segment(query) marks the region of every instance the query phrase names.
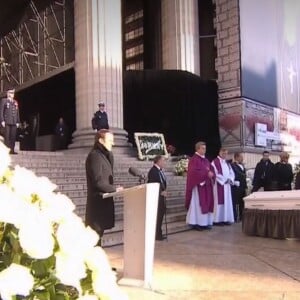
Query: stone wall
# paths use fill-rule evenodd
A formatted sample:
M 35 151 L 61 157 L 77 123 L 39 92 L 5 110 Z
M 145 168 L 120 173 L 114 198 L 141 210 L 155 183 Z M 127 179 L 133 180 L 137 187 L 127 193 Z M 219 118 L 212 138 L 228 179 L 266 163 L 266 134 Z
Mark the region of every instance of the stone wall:
M 217 36 L 216 39 L 217 54 L 216 65 L 216 70 L 218 74 L 219 98 L 223 100 L 241 96 L 241 86 L 240 75 L 241 71 L 240 56 L 240 39 L 239 8 L 238 4 L 240 0 L 214 0 L 216 7 L 216 13 L 215 24 Z

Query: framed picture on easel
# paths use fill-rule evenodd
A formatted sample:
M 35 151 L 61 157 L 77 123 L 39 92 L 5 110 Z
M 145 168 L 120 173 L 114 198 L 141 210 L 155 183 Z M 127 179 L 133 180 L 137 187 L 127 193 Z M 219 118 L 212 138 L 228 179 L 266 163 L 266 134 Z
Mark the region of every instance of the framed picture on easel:
M 160 133 L 148 133 L 136 132 L 135 134 L 134 132 L 135 141 L 137 146 L 139 159 L 143 160 L 147 159 L 151 159 L 158 155 L 161 155 L 167 158 L 168 154 L 164 137 L 164 135 Z

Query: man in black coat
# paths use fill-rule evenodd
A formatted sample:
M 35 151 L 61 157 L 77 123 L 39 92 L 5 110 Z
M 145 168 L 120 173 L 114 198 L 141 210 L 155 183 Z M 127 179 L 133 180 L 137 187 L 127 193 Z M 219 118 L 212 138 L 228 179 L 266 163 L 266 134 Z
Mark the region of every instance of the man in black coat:
M 107 114 L 105 110 L 105 106 L 104 102 L 101 102 L 97 105 L 99 106 L 99 110 L 95 113 L 93 118 L 92 119 L 92 127 L 95 131 L 95 129 L 98 131 L 102 129 L 109 129 L 108 118 Z
M 166 210 L 166 190 L 167 186 L 166 177 L 162 169 L 164 165 L 164 157 L 160 155 L 159 155 L 155 157 L 153 161 L 154 163 L 151 169 L 149 170 L 148 175 L 148 183 L 151 183 L 156 182 L 160 184 L 159 198 L 158 203 L 157 217 L 156 230 L 156 240 L 163 240 L 164 238 L 162 234 L 162 228 L 161 230 L 164 214 L 165 216 Z
M 257 191 L 262 187 L 264 188 L 264 191 L 268 191 L 272 190 L 272 170 L 274 166 L 274 165 L 269 158 L 269 152 L 264 150 L 263 154 L 263 158 L 257 164 L 255 170 L 252 184 L 253 184 L 252 192 L 256 192 Z
M 66 149 L 67 147 L 68 132 L 68 128 L 62 117 L 60 117 L 58 123 L 57 123 L 55 128 L 56 144 L 56 149 L 59 150 Z
M 1 105 L 0 108 L 0 121 L 1 125 L 4 129 L 4 141 L 6 146 L 10 148 L 10 153 L 12 154 L 16 154 L 15 150 L 14 152 L 17 130 L 18 125 L 19 126 L 20 122 L 19 113 L 19 109 L 17 101 L 14 98 L 14 93 L 15 93 L 14 89 L 12 89 L 7 91 L 7 98 L 2 99 Z
M 235 152 L 237 153 L 234 153 L 234 160 L 232 164 L 232 168 L 235 174 L 234 185 L 232 185 L 232 192 L 233 204 L 234 218 L 236 222 L 242 219 L 243 212 L 244 208 L 244 201 L 243 199 L 246 195 L 247 186 L 246 175 L 246 170 L 243 164 L 243 154 L 239 152 Z
M 122 189 L 122 187 L 115 187 L 113 181 L 113 155 L 111 151 L 114 143 L 114 137 L 112 133 L 105 129 L 103 129 L 96 133 L 95 141 L 95 145 L 88 155 L 86 162 L 87 192 L 87 199 L 85 223 L 95 230 L 100 235 L 99 245 L 101 245 L 101 240 L 105 230 L 114 227 L 115 223 L 114 205 L 113 198 L 103 198 L 103 194 L 117 191 Z

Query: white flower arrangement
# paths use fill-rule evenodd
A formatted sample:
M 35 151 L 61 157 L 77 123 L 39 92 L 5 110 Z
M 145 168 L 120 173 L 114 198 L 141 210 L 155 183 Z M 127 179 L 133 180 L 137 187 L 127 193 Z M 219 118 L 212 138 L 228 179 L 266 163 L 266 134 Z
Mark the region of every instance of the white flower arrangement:
M 9 150 L 0 141 L 0 277 L 0 295 L 2 300 L 13 300 L 21 298 L 31 300 L 43 299 L 48 300 L 72 300 L 127 299 L 126 295 L 121 292 L 117 285 L 115 276 L 110 267 L 107 256 L 101 247 L 96 246 L 99 238 L 96 232 L 85 226 L 83 222 L 74 212 L 75 207 L 71 200 L 65 195 L 55 192 L 57 186 L 45 177 L 38 177 L 31 171 L 18 166 L 14 169 L 9 168 L 10 162 Z
M 187 172 L 188 168 L 188 165 L 189 159 L 185 158 L 180 160 L 176 163 L 175 168 L 175 173 L 178 175 L 182 175 Z

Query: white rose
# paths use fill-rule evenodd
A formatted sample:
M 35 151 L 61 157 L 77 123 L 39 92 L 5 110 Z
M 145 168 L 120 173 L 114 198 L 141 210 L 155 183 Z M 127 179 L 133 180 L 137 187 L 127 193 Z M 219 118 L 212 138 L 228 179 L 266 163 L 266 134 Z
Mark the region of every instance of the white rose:
M 25 296 L 29 295 L 30 291 L 34 284 L 34 278 L 30 273 L 30 269 L 20 265 L 12 263 L 8 268 L 3 270 L 0 274 L 0 293 L 3 300 L 11 300 L 13 295 L 21 295 Z
M 84 261 L 79 257 L 75 255 L 69 255 L 65 253 L 61 252 L 58 252 L 55 254 L 56 258 L 56 265 L 55 269 L 56 273 L 56 277 L 64 284 L 66 285 L 70 285 L 77 288 L 77 289 L 81 293 L 80 280 L 86 277 L 86 269 Z M 76 244 L 74 244 L 74 248 L 76 248 Z
M 89 269 L 93 271 L 101 271 L 105 272 L 109 276 L 110 276 L 113 281 L 115 278 L 111 269 L 108 258 L 105 252 L 101 247 L 98 246 L 91 249 L 87 253 L 85 259 L 85 261 Z
M 122 294 L 116 283 L 116 277 L 114 273 L 111 269 L 107 256 L 103 249 L 100 247 L 95 247 L 88 252 L 85 260 L 88 267 L 92 272 L 92 284 L 94 292 L 102 299 L 117 299 L 115 300 L 123 299 L 127 299 L 126 295 Z
M 11 190 L 8 186 L 4 185 L 0 185 L 0 222 L 8 223 L 13 224 L 18 228 L 27 216 L 31 215 L 31 212 L 30 214 L 32 208 L 30 204 L 17 197 L 17 195 L 11 191 Z
M 25 168 L 21 167 L 17 165 L 14 170 L 13 175 L 10 181 L 10 183 L 13 189 L 16 193 L 18 195 L 23 198 L 30 199 L 36 185 L 37 176 L 31 171 Z
M 41 200 L 45 198 L 55 190 L 58 187 L 50 181 L 47 177 L 37 177 L 32 171 L 17 165 L 14 170 L 13 175 L 10 181 L 10 183 L 15 192 L 23 198 L 31 200 L 31 195 L 37 194 Z
M 123 300 L 128 299 L 127 295 L 122 292 L 114 280 L 111 280 L 111 276 L 108 276 L 107 272 L 99 271 L 93 271 L 92 274 L 92 286 L 95 293 L 97 295 L 102 299 L 119 300 Z
M 33 193 L 38 195 L 42 202 L 52 195 L 54 190 L 57 188 L 57 185 L 51 182 L 49 178 L 43 176 L 41 177 L 36 177 L 35 180 L 33 188 Z
M 51 198 L 50 196 L 42 201 L 41 206 L 41 208 L 42 212 L 47 219 L 53 222 L 60 223 L 66 221 L 72 215 L 75 208 L 75 206 L 73 202 L 65 195 L 58 193 L 59 194 L 52 193 Z
M 53 253 L 54 246 L 53 229 L 50 222 L 44 219 L 43 216 L 36 212 L 20 225 L 19 236 L 20 244 L 24 251 L 30 256 L 37 259 L 42 259 L 50 257 Z
M 1 156 L 0 165 L 0 177 L 2 177 L 10 164 L 11 160 L 9 153 L 10 150 L 1 142 L 0 143 L 0 158 Z
M 83 259 L 88 251 L 96 245 L 99 239 L 98 234 L 89 227 L 85 226 L 81 218 L 74 214 L 59 225 L 56 236 L 61 251 L 67 253 L 73 253 L 79 256 Z M 73 246 L 76 245 L 76 247 Z

